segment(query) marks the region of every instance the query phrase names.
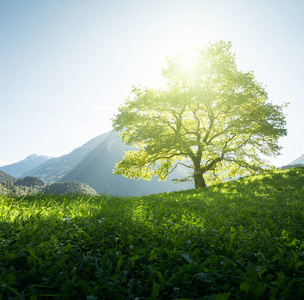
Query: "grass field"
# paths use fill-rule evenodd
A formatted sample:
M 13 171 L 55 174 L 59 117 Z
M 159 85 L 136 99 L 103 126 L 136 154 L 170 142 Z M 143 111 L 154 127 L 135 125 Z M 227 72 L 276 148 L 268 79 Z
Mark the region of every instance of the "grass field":
M 0 299 L 203 299 L 304 299 L 304 167 L 280 171 L 275 171 L 199 190 L 160 194 L 134 198 L 112 197 L 104 195 L 89 198 L 84 196 L 56 196 L 42 195 L 20 198 L 4 196 L 0 199 Z

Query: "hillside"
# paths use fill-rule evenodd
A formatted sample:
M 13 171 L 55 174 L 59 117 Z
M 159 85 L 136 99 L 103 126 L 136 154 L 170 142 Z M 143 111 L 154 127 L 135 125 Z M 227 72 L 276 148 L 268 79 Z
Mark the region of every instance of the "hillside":
M 14 177 L 0 170 L 0 183 L 6 182 L 7 181 L 11 182 L 15 182 L 17 179 Z
M 36 168 L 22 174 L 22 177 L 28 176 L 32 176 L 41 178 L 44 182 L 49 183 L 53 183 L 57 181 L 61 181 L 60 179 L 65 175 L 75 168 L 76 165 L 91 151 L 96 147 L 108 136 L 108 132 L 94 138 L 86 143 L 82 146 L 73 150 L 73 151 L 68 154 L 61 156 L 56 158 L 50 159 Z
M 3 195 L 7 195 L 19 197 L 23 197 L 29 195 L 34 195 L 38 194 L 42 192 L 40 188 L 41 187 L 36 187 L 34 186 L 30 187 L 21 185 L 17 185 L 12 182 L 7 181 L 7 182 L 0 183 L 0 198 L 2 194 Z
M 8 165 L 0 167 L 0 171 L 1 170 L 15 177 L 21 177 L 24 173 L 29 171 L 37 167 L 45 162 L 50 159 L 50 157 L 39 155 L 33 154 L 18 162 Z
M 69 194 L 85 194 L 94 196 L 98 195 L 96 191 L 86 184 L 78 182 L 61 182 L 45 185 L 42 179 L 35 177 L 28 176 L 18 179 L 19 180 L 0 182 L 0 195 L 7 195 L 19 197 L 32 195 L 43 194 L 49 194 L 53 195 L 62 194 L 60 195 Z
M 249 177 L 203 189 L 128 198 L 103 196 L 43 196 L 19 198 L 7 197 L 0 198 L 2 212 L 0 226 L 3 247 L 0 248 L 0 267 L 2 274 L 2 299 L 8 299 L 16 297 L 25 299 L 49 297 L 60 299 L 197 299 L 205 300 L 254 299 L 304 299 L 304 239 L 303 222 L 304 200 L 304 167 L 280 171 L 266 172 L 260 176 Z
M 47 185 L 42 188 L 42 192 L 46 194 L 54 195 L 58 194 L 62 195 L 71 194 L 85 194 L 93 196 L 94 196 L 98 195 L 96 191 L 86 184 L 80 182 L 72 181 L 70 182 L 59 182 Z
M 97 147 L 92 151 L 72 170 L 66 175 L 61 178 L 60 181 L 77 181 L 86 183 L 100 193 L 136 196 L 185 189 L 193 188 L 193 183 L 182 183 L 176 184 L 170 180 L 176 178 L 182 178 L 187 175 L 187 171 L 182 168 L 177 168 L 177 170 L 169 176 L 166 182 L 160 181 L 156 178 L 154 178 L 150 181 L 138 180 L 129 179 L 112 173 L 115 163 L 119 162 L 123 156 L 125 151 L 132 149 L 136 149 L 124 144 L 119 136 L 114 132 L 110 132 L 106 139 Z

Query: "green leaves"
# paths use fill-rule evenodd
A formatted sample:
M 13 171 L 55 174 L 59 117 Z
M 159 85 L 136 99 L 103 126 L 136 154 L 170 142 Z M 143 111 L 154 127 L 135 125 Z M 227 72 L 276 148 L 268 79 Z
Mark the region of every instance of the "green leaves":
M 184 52 L 168 60 L 163 72 L 168 84 L 166 88 L 158 90 L 138 87 L 134 87 L 130 98 L 119 108 L 119 112 L 113 120 L 113 127 L 128 145 L 137 146 L 140 150 L 136 153 L 132 151 L 126 153 L 121 162 L 116 165 L 114 172 L 127 177 L 148 180 L 154 175 L 163 180 L 171 173 L 179 162 L 187 158 L 187 165 L 193 172 L 201 172 L 199 176 L 193 176 L 196 187 L 204 187 L 202 176 L 211 184 L 216 180 L 223 180 L 219 177 L 229 169 L 229 177 L 235 177 L 247 173 L 254 174 L 267 167 L 266 162 L 260 158 L 260 154 L 271 156 L 278 155 L 280 150 L 278 143 L 279 138 L 286 135 L 285 122 L 285 117 L 282 110 L 284 106 L 273 105 L 268 99 L 267 93 L 262 84 L 256 82 L 252 72 L 237 71 L 234 54 L 230 53 L 231 43 L 220 41 L 193 52 L 193 65 L 190 71 L 183 71 L 182 63 L 185 57 Z
M 152 289 L 151 300 L 156 300 L 157 298 L 158 295 L 159 297 L 159 291 L 157 283 L 154 281 L 153 280 L 153 285 Z

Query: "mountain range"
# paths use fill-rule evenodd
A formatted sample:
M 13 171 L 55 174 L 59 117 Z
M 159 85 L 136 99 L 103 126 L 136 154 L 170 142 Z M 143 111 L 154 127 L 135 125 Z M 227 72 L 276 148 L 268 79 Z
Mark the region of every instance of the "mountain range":
M 136 149 L 125 144 L 115 132 L 111 131 L 100 135 L 87 142 L 82 146 L 65 155 L 55 158 L 50 158 L 43 156 L 31 155 L 24 160 L 14 164 L 2 167 L 0 169 L 11 175 L 18 173 L 18 177 L 32 176 L 40 178 L 47 184 L 58 182 L 69 182 L 74 181 L 81 182 L 88 185 L 94 189 L 99 193 L 114 194 L 131 196 L 135 196 L 172 191 L 177 191 L 183 189 L 189 189 L 193 188 L 193 183 L 185 182 L 176 184 L 170 179 L 178 179 L 188 176 L 188 171 L 183 167 L 179 166 L 173 173 L 169 175 L 166 182 L 160 181 L 153 177 L 151 181 L 137 180 L 129 179 L 112 173 L 115 164 L 119 162 L 126 151 Z M 303 155 L 289 164 L 291 165 L 304 163 L 304 155 Z M 33 167 L 29 170 L 30 166 L 29 161 L 36 162 L 32 164 Z M 27 169 L 23 174 L 19 174 L 22 169 Z M 41 164 L 37 163 L 40 158 Z
M 51 158 L 49 157 L 40 155 L 32 154 L 23 160 L 19 162 L 4 166 L 0 167 L 0 170 L 13 176 L 19 178 L 17 177 L 22 177 L 23 174 L 35 168 L 44 163 Z
M 60 182 L 62 177 L 67 174 L 76 167 L 76 165 L 90 153 L 94 149 L 107 138 L 108 133 L 103 134 L 98 136 L 92 139 L 86 143 L 82 146 L 73 150 L 73 151 L 68 154 L 55 158 L 50 159 L 44 163 L 29 171 L 22 174 L 22 177 L 27 176 L 32 176 L 41 178 L 45 183 L 49 183 Z
M 194 188 L 190 182 L 175 184 L 171 179 L 187 177 L 187 171 L 181 167 L 176 169 L 168 178 L 166 182 L 160 181 L 154 177 L 151 181 L 137 180 L 129 179 L 112 173 L 114 167 L 122 158 L 125 151 L 135 148 L 126 145 L 115 132 L 111 131 L 100 135 L 87 142 L 82 146 L 65 155 L 55 158 L 51 158 L 18 176 L 19 178 L 29 176 L 41 178 L 47 184 L 58 182 L 68 182 L 75 181 L 87 184 L 99 193 L 115 194 L 131 196 L 135 196 Z M 10 165 L 1 168 L 5 168 L 10 175 Z M 25 161 L 21 161 L 12 165 L 23 165 Z
M 173 173 L 169 175 L 166 182 L 160 181 L 156 178 L 154 178 L 150 181 L 129 179 L 112 173 L 115 164 L 119 162 L 124 154 L 125 151 L 137 149 L 133 147 L 127 146 L 114 131 L 108 133 L 107 138 L 98 146 L 93 150 L 72 170 L 61 179 L 63 181 L 79 181 L 87 184 L 100 193 L 112 194 L 129 195 L 135 196 L 172 191 L 176 191 L 182 189 L 189 189 L 194 187 L 190 182 L 176 184 L 170 180 L 178 178 L 180 179 L 187 176 L 187 172 L 183 167 L 177 168 Z

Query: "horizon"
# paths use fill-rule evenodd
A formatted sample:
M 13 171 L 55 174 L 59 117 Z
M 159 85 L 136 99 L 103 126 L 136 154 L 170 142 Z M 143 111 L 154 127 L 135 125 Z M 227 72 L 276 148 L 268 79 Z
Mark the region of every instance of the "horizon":
M 149 87 L 157 87 L 163 84 L 161 73 L 166 57 L 182 50 L 187 51 L 221 39 L 232 42 L 232 50 L 235 54 L 238 68 L 245 71 L 252 70 L 257 81 L 265 84 L 270 100 L 279 105 L 290 102 L 286 110 L 288 135 L 280 140 L 282 156 L 268 159 L 276 166 L 286 165 L 304 154 L 304 142 L 301 138 L 304 125 L 304 109 L 302 84 L 303 72 L 302 68 L 304 39 L 300 30 L 304 27 L 302 15 L 304 4 L 300 1 L 256 1 L 252 3 L 239 0 L 232 1 L 165 1 L 133 1 L 109 3 L 90 1 L 85 2 L 45 3 L 32 0 L 27 2 L 1 2 L 0 16 L 2 24 L 0 31 L 2 38 L 0 79 L 1 77 L 0 166 L 11 164 L 22 160 L 32 154 L 56 157 L 69 153 L 95 137 L 112 130 L 111 119 L 130 94 L 132 86 L 140 84 Z
M 89 140 L 73 149 L 70 152 L 64 153 L 61 155 L 55 157 L 49 156 L 47 156 L 49 159 L 58 158 L 65 155 L 69 154 L 75 150 L 76 149 L 80 148 L 95 138 L 101 135 L 108 133 L 109 133 L 113 130 L 109 130 L 111 131 L 104 132 L 101 134 Z M 0 163 L 0 167 L 2 167 L 16 163 L 17 163 L 26 159 L 32 156 L 42 156 L 46 157 L 46 156 L 42 154 L 33 153 L 18 161 L 13 162 L 8 164 L 1 164 L 1 160 Z M 304 154 L 303 154 L 288 163 L 288 164 L 284 165 L 273 165 L 276 167 L 281 167 L 285 166 L 289 164 L 300 157 L 304 156 Z

